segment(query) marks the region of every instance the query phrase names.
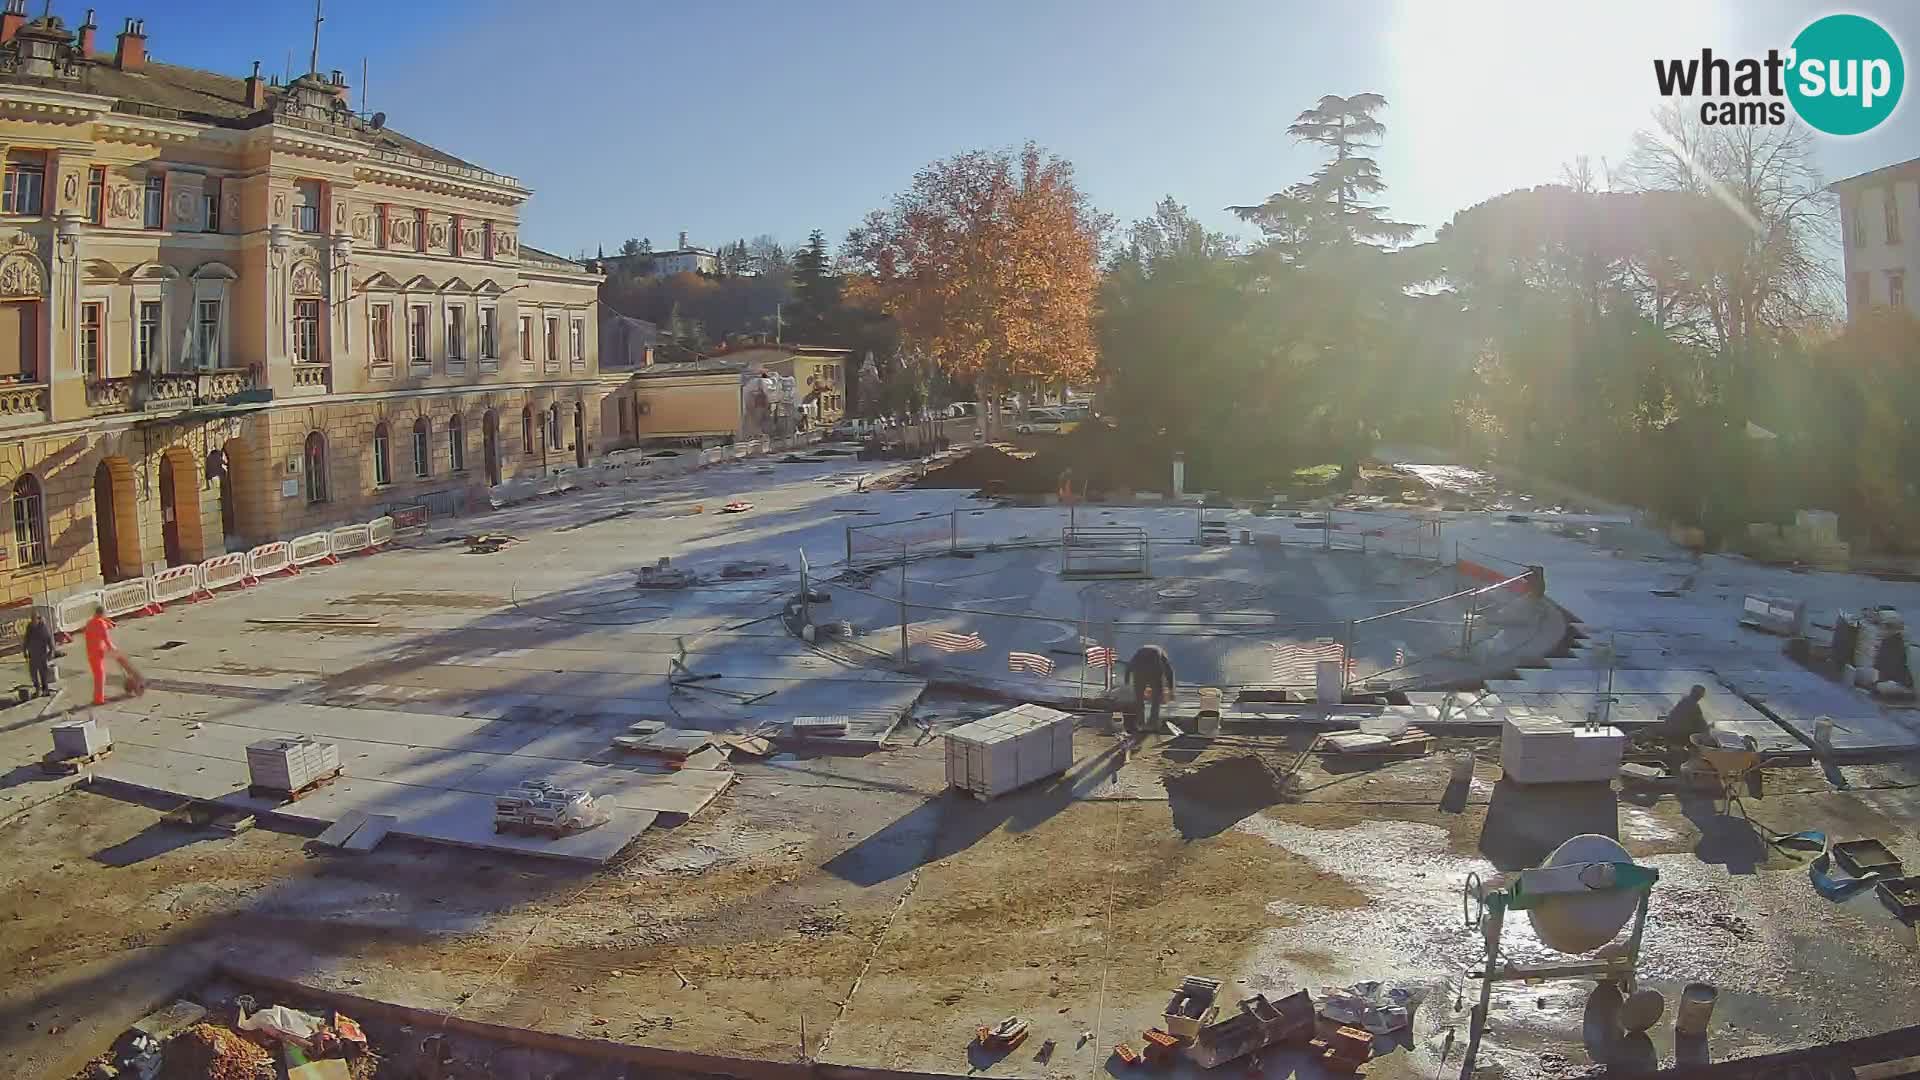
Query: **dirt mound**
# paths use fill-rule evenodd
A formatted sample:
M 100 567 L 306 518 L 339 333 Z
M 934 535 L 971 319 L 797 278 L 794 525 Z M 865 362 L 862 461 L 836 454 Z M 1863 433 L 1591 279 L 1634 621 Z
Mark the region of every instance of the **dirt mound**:
M 214 1024 L 200 1023 L 177 1036 L 165 1044 L 163 1067 L 159 1075 L 160 1080 L 253 1080 L 262 1064 L 272 1068 L 273 1057 L 269 1052 L 236 1032 Z
M 913 487 L 925 489 L 978 489 L 993 494 L 1044 494 L 1058 491 L 1059 467 L 1046 464 L 1034 456 L 1011 453 L 997 445 L 987 445 L 974 450 L 930 472 Z
M 1260 808 L 1283 802 L 1284 786 L 1281 773 L 1252 753 L 1220 758 L 1167 776 L 1163 783 L 1171 796 L 1208 806 L 1224 808 Z

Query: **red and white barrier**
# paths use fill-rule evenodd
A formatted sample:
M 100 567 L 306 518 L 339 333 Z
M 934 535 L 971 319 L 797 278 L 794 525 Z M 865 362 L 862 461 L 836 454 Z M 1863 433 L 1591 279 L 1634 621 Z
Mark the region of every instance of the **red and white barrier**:
M 292 566 L 296 568 L 333 559 L 332 544 L 332 534 L 328 532 L 321 532 L 298 537 L 289 543 L 289 555 Z
M 370 546 L 370 530 L 368 525 L 363 524 L 339 527 L 328 533 L 330 554 L 337 559 L 339 556 L 358 554 L 366 550 Z
M 235 552 L 208 559 L 200 565 L 201 588 L 210 593 L 215 590 L 237 584 L 249 582 L 248 552 Z
M 132 612 L 147 611 L 154 607 L 147 578 L 137 578 L 108 585 L 100 592 L 100 602 L 108 616 L 116 618 Z
M 381 517 L 367 524 L 368 538 L 368 546 L 372 548 L 379 548 L 391 543 L 396 534 L 396 523 L 394 517 Z
M 102 603 L 101 593 L 98 589 L 66 597 L 54 605 L 53 625 L 56 631 L 64 635 L 71 635 L 79 632 L 93 615 L 94 608 Z
M 247 577 L 256 580 L 281 572 L 297 572 L 297 568 L 292 564 L 290 544 L 284 541 L 275 541 L 251 549 L 247 554 Z
M 165 603 L 194 597 L 203 591 L 201 581 L 201 568 L 198 563 L 168 568 L 151 575 L 147 580 L 150 604 L 156 608 Z

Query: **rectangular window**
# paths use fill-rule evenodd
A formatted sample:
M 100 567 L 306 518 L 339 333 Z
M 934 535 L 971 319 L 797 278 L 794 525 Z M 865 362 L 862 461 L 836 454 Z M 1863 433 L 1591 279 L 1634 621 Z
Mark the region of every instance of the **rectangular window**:
M 497 359 L 496 309 L 489 307 L 481 307 L 480 312 L 480 358 L 485 359 Z
M 414 236 L 416 250 L 422 252 L 427 251 L 427 213 L 425 209 L 415 211 Z
M 519 316 L 519 334 L 521 359 L 523 366 L 531 367 L 535 362 L 534 342 L 533 338 L 532 321 L 531 316 Z
M 585 364 L 585 319 L 576 318 L 571 320 L 570 327 L 570 356 L 571 366 L 575 368 L 582 368 Z
M 96 379 L 102 377 L 105 335 L 105 320 L 104 304 L 96 302 L 82 304 L 81 315 L 81 347 L 83 370 L 87 378 Z
M 369 333 L 371 361 L 377 365 L 392 364 L 391 343 L 391 304 L 381 303 L 371 305 L 371 323 Z
M 418 365 L 425 365 L 429 363 L 428 345 L 429 341 L 429 308 L 425 305 L 415 305 L 410 308 L 409 339 L 409 355 L 411 363 Z
M 220 328 L 221 304 L 219 300 L 200 300 L 197 306 L 197 325 L 196 352 L 200 365 L 205 368 L 220 368 Z
M 1863 272 L 1858 272 L 1853 275 L 1852 286 L 1852 293 L 1855 306 L 1859 308 L 1865 308 L 1870 303 L 1870 280 L 1867 274 Z
M 89 169 L 86 209 L 87 221 L 96 226 L 104 226 L 106 171 L 103 166 L 94 166 Z
M 449 426 L 449 465 L 452 472 L 458 473 L 465 471 L 464 454 L 464 426 L 456 414 Z
M 301 299 L 294 302 L 293 332 L 294 336 L 294 358 L 297 363 L 324 363 L 319 351 L 320 301 L 316 299 Z
M 143 372 L 160 372 L 162 320 L 162 304 L 158 301 L 141 301 L 138 310 L 137 358 L 139 370 Z
M 466 338 L 465 308 L 456 304 L 447 309 L 447 353 L 449 360 L 458 361 L 464 360 L 464 346 Z
M 220 179 L 212 177 L 207 177 L 203 179 L 204 186 L 202 195 L 204 231 L 211 233 L 221 232 L 220 206 L 221 202 Z
M 412 441 L 414 464 L 414 476 L 418 479 L 428 478 L 430 474 L 430 432 L 425 422 L 415 424 Z
M 8 155 L 5 167 L 4 196 L 0 198 L 0 213 L 14 215 L 37 216 L 42 215 L 46 155 L 40 152 L 13 152 Z
M 1863 194 L 1847 211 L 1849 241 L 1854 248 L 1863 248 L 1866 244 L 1866 200 Z
M 375 235 L 376 247 L 385 248 L 389 245 L 389 207 L 385 204 L 379 204 L 376 208 L 376 226 Z
M 1895 186 L 1891 185 L 1885 189 L 1884 219 L 1886 243 L 1892 245 L 1901 243 L 1901 235 Z
M 390 439 L 388 427 L 383 423 L 376 427 L 374 435 L 374 477 L 376 486 L 385 486 L 391 484 Z
M 558 333 L 558 319 L 554 317 L 545 317 L 544 322 L 544 360 L 549 368 L 557 367 L 559 360 L 557 331 Z
M 322 196 L 320 183 L 316 181 L 300 181 L 296 188 L 296 197 L 298 201 L 295 211 L 295 226 L 298 231 L 305 233 L 319 233 L 321 229 Z
M 151 172 L 147 175 L 144 196 L 144 208 L 143 227 L 149 229 L 161 229 L 164 223 L 165 175 L 161 172 Z
M 28 473 L 13 485 L 12 504 L 15 540 L 19 564 L 23 566 L 40 566 L 47 562 L 47 552 L 44 505 L 43 495 L 37 479 Z
M 1906 301 L 1904 283 L 1904 271 L 1891 271 L 1888 273 L 1889 299 L 1890 305 L 1896 308 L 1906 308 Z

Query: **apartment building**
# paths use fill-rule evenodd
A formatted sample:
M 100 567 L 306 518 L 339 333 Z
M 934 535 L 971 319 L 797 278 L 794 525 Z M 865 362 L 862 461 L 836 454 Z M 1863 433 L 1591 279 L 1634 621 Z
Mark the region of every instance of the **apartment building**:
M 1920 302 L 1912 294 L 1920 285 L 1920 215 L 1920 157 L 1837 181 L 1829 187 L 1840 197 L 1846 292 L 1849 321 L 1856 320 L 1872 306 L 1890 306 L 1920 315 Z
M 72 30 L 55 14 L 29 19 L 24 0 L 6 0 L 0 15 L 0 150 L 6 169 L 0 208 L 0 480 L 7 488 L 11 532 L 0 559 L 0 605 L 21 606 L 407 505 L 457 506 L 516 474 L 587 463 L 598 451 L 609 395 L 627 373 L 600 376 L 597 359 L 599 273 L 520 243 L 519 214 L 531 192 L 521 183 L 414 140 L 351 110 L 343 77 L 310 72 L 283 86 L 258 71 L 241 78 L 151 61 L 145 21 L 128 19 L 108 51 L 99 50 L 91 12 Z

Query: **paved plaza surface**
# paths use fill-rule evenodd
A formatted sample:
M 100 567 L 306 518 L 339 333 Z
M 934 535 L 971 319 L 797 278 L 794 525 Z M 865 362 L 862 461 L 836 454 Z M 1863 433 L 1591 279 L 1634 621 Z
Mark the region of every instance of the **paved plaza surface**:
M 1476 990 L 1461 978 L 1478 945 L 1458 915 L 1464 878 L 1534 864 L 1567 835 L 1603 831 L 1659 870 L 1641 979 L 1669 996 L 1694 979 L 1720 986 L 1711 1055 L 1759 1052 L 1884 1030 L 1920 1016 L 1913 934 L 1866 892 L 1836 904 L 1811 890 L 1805 866 L 1693 795 L 1516 789 L 1484 753 L 1470 785 L 1449 794 L 1447 755 L 1395 762 L 1308 758 L 1299 802 L 1260 807 L 1162 782 L 1177 771 L 1247 752 L 1284 767 L 1311 736 L 1242 722 L 1217 741 L 1159 740 L 1128 759 L 1093 720 L 1080 727 L 1068 776 L 986 804 L 945 791 L 939 730 L 1001 706 L 954 690 L 970 678 L 1000 693 L 1079 694 L 1084 623 L 1154 619 L 1189 684 L 1258 684 L 1274 640 L 1311 642 L 1384 609 L 1445 595 L 1459 585 L 1451 568 L 1301 544 L 1297 519 L 1209 511 L 1269 542 L 1203 549 L 1190 508 L 1079 508 L 1157 538 L 1154 581 L 1094 583 L 1085 605 L 1046 550 L 1012 546 L 1059 536 L 1065 509 L 995 508 L 963 491 L 863 491 L 891 469 L 843 457 L 811 463 L 744 462 L 671 480 L 590 488 L 446 526 L 406 546 L 122 623 L 118 638 L 152 679 L 148 694 L 99 709 L 117 745 L 86 791 L 39 773 L 48 731 L 87 691 L 76 651 L 59 699 L 0 712 L 0 970 L 0 1073 L 67 1076 L 142 1012 L 219 960 L 328 988 L 542 1030 L 682 1049 L 944 1072 L 1019 1076 L 1094 1075 L 1116 1042 L 1138 1042 L 1184 974 L 1219 977 L 1237 998 L 1385 978 L 1425 992 L 1411 1031 L 1382 1046 L 1367 1075 L 1425 1077 L 1458 1069 Z M 1920 611 L 1920 585 L 1687 556 L 1622 518 L 1445 514 L 1444 538 L 1500 565 L 1544 567 L 1549 594 L 1582 637 L 1574 654 L 1514 670 L 1496 650 L 1441 665 L 1458 617 L 1414 620 L 1354 647 L 1366 665 L 1404 652 L 1447 680 L 1478 669 L 1484 691 L 1414 693 L 1402 709 L 1450 722 L 1442 747 L 1493 746 L 1499 705 L 1582 712 L 1604 697 L 1623 727 L 1651 723 L 1688 684 L 1707 680 L 1709 714 L 1801 751 L 1817 713 L 1839 719 L 1855 757 L 1773 770 L 1752 815 L 1774 829 L 1873 837 L 1920 861 L 1912 755 L 1920 725 L 1787 662 L 1779 640 L 1736 627 L 1748 592 L 1804 597 L 1822 620 L 1873 603 Z M 1670 1021 L 1644 1046 L 1593 1046 L 1583 1026 L 1590 983 L 1503 984 L 1478 1059 L 1513 1076 L 1563 1076 L 1596 1059 L 1673 1061 Z M 885 746 L 862 754 L 796 750 L 676 770 L 621 755 L 611 739 L 643 718 L 714 733 L 774 730 L 799 715 L 891 717 Z M 245 744 L 302 731 L 340 743 L 345 776 L 234 838 L 161 823 L 184 797 L 246 803 Z M 909 620 L 982 636 L 987 648 L 949 655 L 916 643 L 904 668 L 886 656 L 898 632 L 898 569 L 843 578 L 847 525 L 924 517 L 991 551 L 908 563 Z M 555 777 L 608 796 L 612 822 L 564 841 L 494 837 L 482 809 L 498 789 L 523 776 Z M 853 621 L 860 650 L 809 646 L 782 617 L 804 557 L 821 601 L 813 619 Z M 308 848 L 323 824 L 356 807 L 399 819 L 379 849 L 357 857 Z M 1029 1049 L 997 1061 L 968 1057 L 973 1027 L 1016 1012 L 1036 1022 Z M 634 589 L 634 571 L 665 556 L 702 579 L 683 591 Z M 1006 671 L 1009 649 L 1056 656 L 1046 683 Z M 492 556 L 444 541 L 480 528 L 521 538 Z M 1342 535 L 1391 526 L 1395 515 L 1340 514 Z M 1315 1074 L 1283 1053 L 1264 1061 L 1270 1076 Z M 1604 640 L 1619 656 L 1610 687 L 1591 647 Z M 673 665 L 711 678 L 675 692 Z M 716 513 L 735 496 L 754 504 L 744 515 Z

